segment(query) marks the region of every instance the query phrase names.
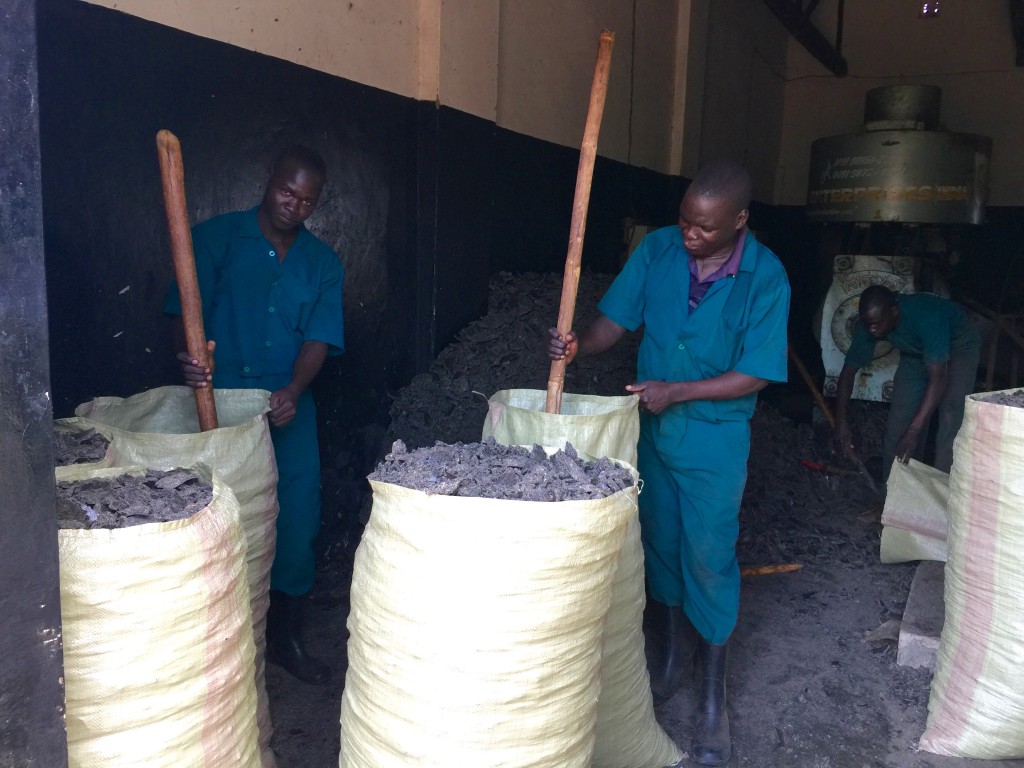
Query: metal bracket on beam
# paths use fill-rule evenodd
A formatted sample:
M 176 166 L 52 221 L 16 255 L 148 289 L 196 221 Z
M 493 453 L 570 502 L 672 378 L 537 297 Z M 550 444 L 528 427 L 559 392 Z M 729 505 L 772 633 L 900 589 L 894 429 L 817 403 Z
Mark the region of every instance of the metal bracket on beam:
M 841 54 L 844 7 L 844 0 L 839 0 L 835 45 L 828 41 L 818 28 L 811 23 L 810 16 L 821 0 L 809 0 L 805 6 L 803 0 L 764 0 L 765 4 L 770 8 L 791 35 L 799 42 L 820 62 L 836 76 L 843 77 L 848 73 L 848 64 Z

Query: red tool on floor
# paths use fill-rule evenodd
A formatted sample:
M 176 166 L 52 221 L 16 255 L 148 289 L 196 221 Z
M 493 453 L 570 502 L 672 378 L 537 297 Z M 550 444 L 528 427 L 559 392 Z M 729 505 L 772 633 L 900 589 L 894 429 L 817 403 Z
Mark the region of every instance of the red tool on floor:
M 832 429 L 836 429 L 836 422 L 834 417 L 806 367 L 794 351 L 791 341 L 787 348 L 789 356 Z M 846 446 L 843 451 L 849 459 L 858 466 L 858 470 L 855 474 L 859 474 L 874 494 L 880 496 L 880 490 L 861 460 L 856 454 L 851 446 Z
M 855 475 L 860 473 L 855 471 L 841 468 L 805 459 L 801 459 L 800 464 L 804 467 L 814 471 L 826 474 L 831 474 L 844 476 L 847 475 Z

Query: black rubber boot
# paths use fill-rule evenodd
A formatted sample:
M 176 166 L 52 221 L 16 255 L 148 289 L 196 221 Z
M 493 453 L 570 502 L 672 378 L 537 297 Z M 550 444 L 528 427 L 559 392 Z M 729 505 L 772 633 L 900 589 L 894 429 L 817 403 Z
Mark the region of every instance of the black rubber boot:
M 657 603 L 663 622 L 663 652 L 658 667 L 651 672 L 651 687 L 655 706 L 659 706 L 672 698 L 681 686 L 684 680 L 692 674 L 696 632 L 682 608 L 678 606 L 665 606 Z
M 720 766 L 731 759 L 732 750 L 729 719 L 727 709 L 725 676 L 727 656 L 727 644 L 712 645 L 700 637 L 699 644 L 699 653 L 703 673 L 700 704 L 694 734 L 691 753 L 695 762 L 702 765 Z
M 267 616 L 267 638 L 266 658 L 269 663 L 279 666 L 302 682 L 317 685 L 326 683 L 331 678 L 331 670 L 325 663 L 310 656 L 306 652 L 302 637 L 303 616 L 309 595 L 291 596 L 276 590 L 270 590 L 270 604 Z

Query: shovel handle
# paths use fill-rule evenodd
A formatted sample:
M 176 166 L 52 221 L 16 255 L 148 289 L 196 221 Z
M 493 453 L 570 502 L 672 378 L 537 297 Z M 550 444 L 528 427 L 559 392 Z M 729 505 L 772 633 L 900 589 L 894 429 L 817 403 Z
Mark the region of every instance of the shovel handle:
M 794 351 L 791 342 L 787 346 L 789 356 L 797 370 L 818 406 L 822 411 L 831 428 L 835 431 L 836 425 L 834 417 L 831 411 L 820 392 L 810 373 L 802 361 Z
M 203 367 L 213 368 L 207 345 L 203 323 L 201 302 L 185 198 L 183 164 L 180 143 L 176 136 L 167 130 L 160 130 L 156 135 L 157 150 L 160 166 L 164 202 L 171 244 L 172 257 L 179 291 L 187 352 Z M 200 429 L 205 432 L 217 428 L 218 424 L 214 394 L 212 386 L 194 389 Z
M 601 33 L 579 163 L 572 213 L 569 242 L 557 326 L 558 331 L 563 336 L 571 330 L 573 321 L 581 264 L 582 249 L 599 133 L 607 91 L 614 34 L 606 30 Z M 550 368 L 545 409 L 546 413 L 560 413 L 566 363 L 564 359 L 552 361 Z
M 828 422 L 833 431 L 836 429 L 836 420 L 816 385 L 810 373 L 804 364 L 794 351 L 791 342 L 788 346 L 788 354 Z M 864 478 L 865 482 L 876 495 L 880 493 L 876 483 L 861 460 L 851 446 L 844 450 L 848 458 L 857 465 L 859 474 Z
M 768 575 L 792 572 L 800 569 L 803 565 L 796 563 L 784 563 L 782 564 L 760 566 L 749 566 L 741 567 L 740 572 L 740 577 L 746 577 Z

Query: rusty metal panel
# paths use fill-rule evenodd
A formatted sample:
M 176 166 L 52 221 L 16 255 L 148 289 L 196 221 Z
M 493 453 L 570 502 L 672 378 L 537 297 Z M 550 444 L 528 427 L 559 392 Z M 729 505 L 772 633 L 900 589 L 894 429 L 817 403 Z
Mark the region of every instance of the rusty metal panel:
M 910 131 L 888 130 L 821 138 L 812 144 L 807 212 L 808 220 L 835 222 L 891 222 L 961 224 L 982 224 L 987 196 L 992 139 L 980 135 L 934 131 Z
M 938 130 L 941 99 L 941 90 L 938 86 L 910 84 L 871 88 L 865 96 L 864 126 L 867 131 L 884 130 Z
M 0 17 L 0 146 L 3 165 L 0 183 L 0 476 L 0 647 L 0 766 L 62 768 L 68 765 L 63 717 L 64 699 L 52 425 L 49 371 L 38 121 L 35 3 L 31 0 L 5 0 Z

